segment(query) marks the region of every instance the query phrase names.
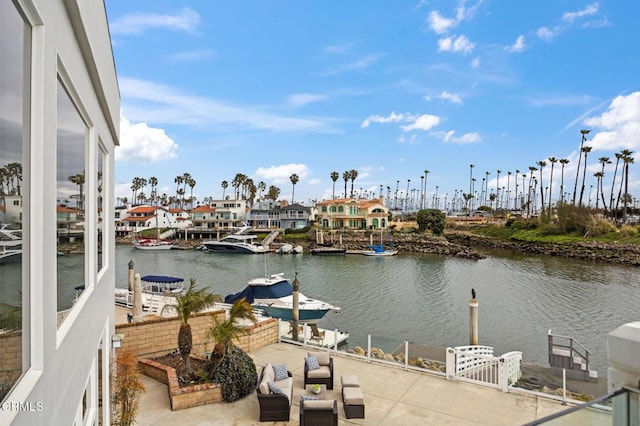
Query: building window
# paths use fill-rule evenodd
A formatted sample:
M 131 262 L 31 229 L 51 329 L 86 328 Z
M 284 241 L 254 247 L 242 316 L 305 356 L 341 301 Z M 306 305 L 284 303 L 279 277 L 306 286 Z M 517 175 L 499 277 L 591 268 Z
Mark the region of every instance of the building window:
M 77 287 L 85 285 L 85 229 L 85 193 L 86 187 L 85 164 L 86 142 L 88 138 L 88 128 L 71 96 L 67 87 L 59 78 L 57 86 L 57 111 L 56 170 L 57 186 L 56 199 L 58 216 L 57 248 L 59 256 L 57 256 L 57 295 L 58 327 L 64 321 L 74 301 Z
M 28 218 L 29 211 L 22 211 L 22 197 L 28 197 L 28 188 L 24 187 L 23 182 L 28 170 L 23 169 L 25 148 L 28 144 L 28 139 L 25 135 L 29 116 L 29 88 L 24 86 L 29 80 L 30 68 L 25 59 L 29 58 L 30 50 L 30 28 L 24 21 L 11 0 L 0 0 L 0 172 L 3 177 L 0 183 L 0 250 L 3 260 L 0 270 L 0 347 L 0 400 L 4 400 L 6 396 L 28 366 L 21 362 L 29 357 L 23 355 L 23 338 L 27 338 L 27 323 L 23 324 L 23 309 L 28 311 L 29 301 L 27 296 L 29 285 L 27 281 L 28 253 L 23 252 L 22 242 L 23 220 Z
M 104 208 L 104 203 L 106 191 L 105 184 L 104 168 L 106 159 L 106 154 L 103 146 L 99 143 L 97 151 L 97 175 L 96 190 L 97 198 L 96 202 L 97 208 L 97 217 L 96 222 L 97 230 L 96 234 L 97 244 L 97 258 L 96 271 L 99 273 L 105 265 L 105 256 L 106 252 L 105 241 L 103 237 L 103 230 L 105 226 L 105 218 L 108 217 Z
M 344 211 L 344 210 L 343 206 L 339 206 L 338 208 L 338 212 L 341 213 L 345 212 Z
M 327 212 L 327 208 L 326 206 L 322 206 L 322 212 L 326 213 Z

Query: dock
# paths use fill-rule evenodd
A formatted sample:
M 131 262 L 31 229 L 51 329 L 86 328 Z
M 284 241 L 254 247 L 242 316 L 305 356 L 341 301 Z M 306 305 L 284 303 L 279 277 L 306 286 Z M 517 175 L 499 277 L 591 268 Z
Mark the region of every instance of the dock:
M 340 331 L 317 328 L 318 332 L 318 336 L 313 335 L 311 324 L 299 324 L 298 341 L 311 345 L 323 348 L 330 348 L 341 347 L 346 344 L 349 334 L 349 333 Z M 282 340 L 286 340 L 293 341 L 292 328 L 291 322 L 287 321 L 280 321 L 280 336 Z

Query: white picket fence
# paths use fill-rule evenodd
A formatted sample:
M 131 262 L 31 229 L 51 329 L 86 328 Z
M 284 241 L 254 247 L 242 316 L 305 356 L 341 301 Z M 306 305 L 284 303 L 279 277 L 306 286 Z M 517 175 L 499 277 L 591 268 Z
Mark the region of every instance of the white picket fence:
M 447 348 L 446 355 L 446 380 L 459 380 L 492 387 L 508 392 L 509 386 L 520 380 L 521 372 L 522 353 L 517 351 L 510 352 L 496 358 L 493 353 L 493 347 L 483 346 L 463 346 L 452 348 Z

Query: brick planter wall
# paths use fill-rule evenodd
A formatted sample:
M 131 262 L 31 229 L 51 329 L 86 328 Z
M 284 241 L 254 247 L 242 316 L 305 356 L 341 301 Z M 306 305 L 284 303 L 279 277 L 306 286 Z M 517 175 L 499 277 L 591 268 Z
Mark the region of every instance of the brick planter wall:
M 176 411 L 184 409 L 223 401 L 221 387 L 219 384 L 209 383 L 194 385 L 180 388 L 175 369 L 149 359 L 139 359 L 139 365 L 142 373 L 158 381 L 167 385 L 172 411 Z

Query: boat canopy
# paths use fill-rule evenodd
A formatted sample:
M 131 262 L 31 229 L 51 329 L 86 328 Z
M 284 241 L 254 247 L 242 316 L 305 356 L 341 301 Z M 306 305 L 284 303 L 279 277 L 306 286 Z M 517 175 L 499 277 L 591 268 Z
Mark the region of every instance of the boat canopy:
M 255 299 L 274 299 L 289 296 L 293 293 L 293 286 L 285 279 L 274 284 L 266 286 L 264 285 L 252 285 L 248 286 L 239 293 L 227 295 L 224 301 L 226 303 L 232 303 L 243 298 L 247 300 L 248 303 L 253 304 Z
M 141 281 L 153 283 L 166 283 L 170 284 L 182 282 L 185 280 L 182 278 L 168 276 L 154 275 L 147 275 L 142 277 L 141 276 Z
M 375 252 L 376 253 L 383 253 L 385 250 L 383 245 L 368 245 L 370 246 L 366 246 L 371 249 L 371 251 Z

